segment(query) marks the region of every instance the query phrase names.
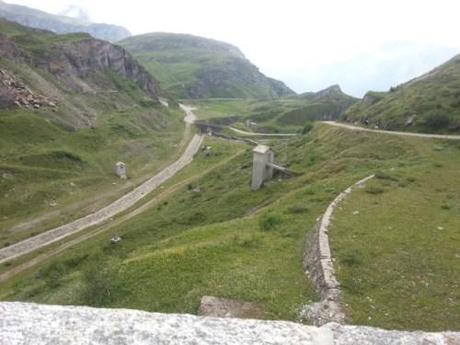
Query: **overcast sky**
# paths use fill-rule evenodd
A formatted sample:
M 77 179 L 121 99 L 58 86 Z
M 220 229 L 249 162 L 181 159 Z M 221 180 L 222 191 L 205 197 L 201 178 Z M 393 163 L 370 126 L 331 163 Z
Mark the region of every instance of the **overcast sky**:
M 226 41 L 239 47 L 247 57 L 267 75 L 282 80 L 297 92 L 315 91 L 333 84 L 340 84 L 344 91 L 360 97 L 368 90 L 383 90 L 419 75 L 460 53 L 460 0 L 387 0 L 383 1 L 361 0 L 224 0 L 154 0 L 150 1 L 134 0 L 127 1 L 87 0 L 6 0 L 6 2 L 26 5 L 53 13 L 60 13 L 71 5 L 75 5 L 85 10 L 91 21 L 122 25 L 135 34 L 159 31 L 188 33 Z

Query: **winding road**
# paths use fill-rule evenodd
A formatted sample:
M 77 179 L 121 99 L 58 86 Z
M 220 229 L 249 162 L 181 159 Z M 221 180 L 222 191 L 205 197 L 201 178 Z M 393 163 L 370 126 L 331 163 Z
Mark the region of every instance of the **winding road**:
M 406 136 L 436 139 L 460 140 L 460 135 L 449 135 L 435 134 L 415 133 L 409 132 L 393 131 L 374 129 L 365 128 L 347 124 L 337 122 L 333 121 L 322 121 L 322 123 L 334 126 L 348 129 L 352 130 L 379 133 L 389 134 L 393 135 Z
M 228 128 L 236 133 L 243 135 L 250 136 L 255 136 L 274 137 L 286 137 L 295 136 L 298 134 L 294 133 L 267 133 L 249 132 L 238 129 L 230 126 Z
M 4 262 L 9 261 L 48 245 L 93 226 L 99 225 L 120 213 L 127 210 L 166 181 L 172 177 L 179 171 L 192 162 L 194 155 L 198 152 L 203 140 L 203 136 L 195 134 L 179 159 L 122 197 L 105 207 L 93 213 L 64 225 L 52 229 L 4 248 L 0 248 L 0 264 Z M 186 115 L 184 119 L 188 127 L 197 119 L 193 112 L 193 108 L 181 104 L 180 106 Z

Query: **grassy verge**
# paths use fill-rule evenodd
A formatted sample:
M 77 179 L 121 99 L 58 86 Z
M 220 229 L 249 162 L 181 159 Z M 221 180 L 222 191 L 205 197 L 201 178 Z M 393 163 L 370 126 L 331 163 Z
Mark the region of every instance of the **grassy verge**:
M 416 167 L 405 167 L 395 166 L 386 173 L 381 173 L 363 189 L 357 189 L 336 213 L 330 233 L 339 279 L 342 283 L 345 301 L 353 323 L 397 329 L 458 330 L 460 293 L 459 249 L 460 243 L 460 190 L 458 182 L 460 167 L 460 144 L 439 143 L 428 146 L 422 164 Z

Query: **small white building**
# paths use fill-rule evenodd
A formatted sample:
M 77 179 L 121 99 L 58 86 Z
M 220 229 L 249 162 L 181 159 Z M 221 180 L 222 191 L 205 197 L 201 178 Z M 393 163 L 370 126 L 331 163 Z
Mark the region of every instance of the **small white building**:
M 121 162 L 117 162 L 115 165 L 115 173 L 118 177 L 122 179 L 126 179 L 127 177 L 127 167 L 125 163 Z
M 273 176 L 273 170 L 274 154 L 272 150 L 268 146 L 264 145 L 258 145 L 253 151 L 253 166 L 252 181 L 251 186 L 252 190 L 257 190 L 262 186 L 265 181 L 270 180 Z

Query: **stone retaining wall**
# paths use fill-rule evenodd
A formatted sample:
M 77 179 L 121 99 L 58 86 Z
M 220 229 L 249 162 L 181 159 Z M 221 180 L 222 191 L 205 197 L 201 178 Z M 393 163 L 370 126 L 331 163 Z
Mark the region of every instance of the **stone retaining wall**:
M 336 197 L 334 201 L 329 205 L 326 211 L 317 221 L 313 230 L 306 240 L 304 259 L 304 268 L 306 273 L 312 281 L 320 294 L 320 301 L 303 307 L 300 312 L 300 318 L 309 320 L 316 325 L 322 325 L 329 322 L 345 323 L 345 315 L 341 307 L 340 292 L 340 285 L 335 276 L 331 251 L 329 245 L 328 230 L 334 212 L 336 208 L 352 191 L 355 186 L 363 186 L 365 182 L 373 178 L 374 174 L 359 181 L 348 188 Z

